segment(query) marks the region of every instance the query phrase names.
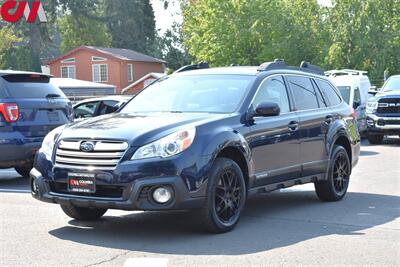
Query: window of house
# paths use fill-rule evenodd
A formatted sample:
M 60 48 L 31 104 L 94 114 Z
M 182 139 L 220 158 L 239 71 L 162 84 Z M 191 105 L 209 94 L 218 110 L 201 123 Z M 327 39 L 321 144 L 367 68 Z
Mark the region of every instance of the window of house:
M 105 61 L 108 59 L 100 57 L 92 56 L 92 61 Z
M 128 64 L 127 66 L 128 76 L 128 81 L 133 81 L 133 66 L 132 64 Z
M 73 65 L 69 65 L 67 66 L 61 66 L 61 78 L 69 78 L 76 79 L 76 67 Z
M 74 63 L 75 62 L 75 58 L 67 58 L 69 59 L 62 60 L 61 63 Z
M 93 66 L 92 64 L 93 72 L 93 82 L 107 82 L 108 80 L 108 65 L 106 64 L 94 64 Z

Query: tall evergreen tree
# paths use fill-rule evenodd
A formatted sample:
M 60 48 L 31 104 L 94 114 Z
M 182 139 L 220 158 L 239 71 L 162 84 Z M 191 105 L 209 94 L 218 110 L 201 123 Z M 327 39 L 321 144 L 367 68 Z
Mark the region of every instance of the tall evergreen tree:
M 112 1 L 104 0 L 105 17 L 107 15 L 107 24 L 109 32 L 112 37 L 112 47 L 131 49 L 145 53 L 154 54 L 156 48 L 155 46 L 156 40 L 155 21 L 154 12 L 149 0 L 114 0 Z

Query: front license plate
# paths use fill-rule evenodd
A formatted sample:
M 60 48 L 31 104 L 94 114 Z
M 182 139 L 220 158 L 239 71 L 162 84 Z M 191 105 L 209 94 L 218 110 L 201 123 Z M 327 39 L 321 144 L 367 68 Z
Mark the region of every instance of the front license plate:
M 68 191 L 82 193 L 93 193 L 96 191 L 95 178 L 95 174 L 81 173 L 69 173 L 68 176 Z

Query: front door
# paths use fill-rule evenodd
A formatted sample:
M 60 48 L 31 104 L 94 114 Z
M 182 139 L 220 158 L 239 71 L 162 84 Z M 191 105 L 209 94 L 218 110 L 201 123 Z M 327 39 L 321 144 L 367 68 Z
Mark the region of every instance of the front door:
M 260 102 L 274 102 L 279 105 L 281 112 L 280 116 L 266 117 L 255 117 L 248 140 L 252 151 L 253 165 L 255 176 L 255 186 L 269 184 L 292 179 L 299 177 L 301 172 L 300 157 L 298 118 L 295 112 L 291 112 L 291 107 L 286 86 L 282 76 L 273 76 L 263 81 L 254 99 L 252 104 L 255 109 Z

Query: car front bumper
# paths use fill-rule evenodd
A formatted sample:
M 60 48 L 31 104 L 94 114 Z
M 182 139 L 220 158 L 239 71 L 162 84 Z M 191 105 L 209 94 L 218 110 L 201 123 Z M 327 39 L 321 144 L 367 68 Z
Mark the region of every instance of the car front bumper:
M 368 134 L 373 135 L 399 135 L 400 133 L 400 117 L 382 117 L 371 114 L 367 116 L 367 123 L 368 129 L 367 127 Z

